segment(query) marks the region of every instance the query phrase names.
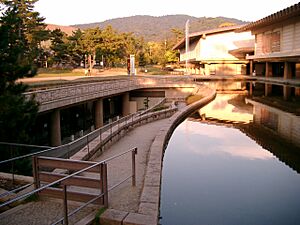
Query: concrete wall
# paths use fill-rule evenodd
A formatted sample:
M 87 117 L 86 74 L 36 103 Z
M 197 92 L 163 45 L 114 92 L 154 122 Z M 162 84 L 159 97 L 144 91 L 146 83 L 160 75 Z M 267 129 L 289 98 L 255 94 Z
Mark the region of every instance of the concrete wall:
M 81 103 L 86 101 L 95 100 L 99 98 L 107 97 L 124 93 L 133 90 L 148 88 L 190 88 L 194 86 L 192 78 L 184 77 L 180 77 L 175 77 L 162 78 L 158 77 L 151 77 L 147 78 L 143 77 L 138 77 L 125 79 L 106 81 L 87 83 L 89 84 L 79 84 L 62 87 L 36 91 L 28 92 L 24 94 L 26 98 L 30 98 L 35 96 L 36 101 L 40 103 L 39 112 L 43 112 L 58 108 L 64 107 L 75 104 Z
M 131 97 L 131 102 L 135 102 L 137 111 L 143 110 L 145 109 L 145 105 L 144 103 L 145 97 Z M 162 98 L 160 98 L 148 97 L 149 102 L 148 103 L 149 108 L 153 106 L 158 103 L 158 102 L 162 100 Z
M 185 61 L 186 59 L 190 60 L 191 59 L 197 59 L 199 57 L 200 53 L 200 41 L 199 40 L 192 42 L 189 46 L 189 51 L 187 55 L 186 52 L 185 47 L 184 49 L 180 49 L 180 61 Z
M 246 47 L 245 45 L 251 45 L 247 47 L 252 47 L 251 46 L 252 42 L 249 40 L 254 40 L 254 38 L 251 34 L 251 32 L 248 32 L 236 33 L 233 31 L 231 32 L 227 32 L 209 35 L 206 35 L 205 39 L 200 39 L 201 43 L 200 54 L 196 59 L 200 61 L 204 61 L 225 60 L 240 60 L 228 52 L 231 50 L 237 49 L 241 47 Z
M 205 64 L 205 75 L 218 75 L 223 76 L 223 75 L 227 76 L 234 75 L 246 75 L 246 66 L 245 64 L 241 64 L 235 63 L 237 64 L 231 63 L 217 63 L 219 64 L 214 63 L 212 64 Z

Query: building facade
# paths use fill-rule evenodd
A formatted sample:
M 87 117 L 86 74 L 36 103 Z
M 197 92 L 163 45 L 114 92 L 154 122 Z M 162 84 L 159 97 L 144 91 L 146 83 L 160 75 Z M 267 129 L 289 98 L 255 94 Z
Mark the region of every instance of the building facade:
M 300 79 L 300 3 L 298 3 L 262 19 L 248 24 L 237 30 L 240 32 L 250 31 L 255 37 L 255 47 L 254 54 L 246 56 L 246 59 L 251 61 L 250 74 L 256 76 L 273 77 L 285 79 Z M 300 95 L 300 89 L 296 88 L 292 89 L 291 87 L 285 86 L 282 91 L 286 99 L 293 95 Z M 272 85 L 266 85 L 266 95 L 270 95 L 272 92 Z
M 236 33 L 235 30 L 242 27 L 240 26 L 234 26 L 230 27 L 226 27 L 189 34 L 189 50 L 186 54 L 185 38 L 175 45 L 173 50 L 179 50 L 180 54 L 180 62 L 184 63 L 188 60 L 188 68 L 190 73 L 204 75 L 246 75 L 250 68 L 249 60 L 245 59 L 247 54 L 253 54 L 254 50 L 254 36 L 248 31 Z

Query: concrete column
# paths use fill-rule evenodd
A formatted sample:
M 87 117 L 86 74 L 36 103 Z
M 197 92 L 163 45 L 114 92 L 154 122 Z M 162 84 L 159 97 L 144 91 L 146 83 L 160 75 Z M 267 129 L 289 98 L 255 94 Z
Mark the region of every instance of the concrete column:
M 249 96 L 252 96 L 253 94 L 253 85 L 251 81 L 249 84 Z
M 265 84 L 265 96 L 271 96 L 272 90 L 272 84 Z
M 284 65 L 284 79 L 291 79 L 292 77 L 292 72 L 291 63 L 287 62 L 285 62 Z M 284 97 L 283 95 L 284 99 L 284 100 L 288 100 L 291 96 L 291 87 L 284 85 L 283 89 Z
M 292 77 L 292 72 L 291 63 L 287 62 L 286 62 L 284 64 L 284 79 L 291 79 Z
M 250 60 L 250 74 L 248 75 L 252 76 L 253 74 L 253 60 Z
M 270 62 L 266 62 L 266 71 L 265 76 L 268 77 L 272 77 L 273 76 L 272 69 L 272 63 Z
M 122 112 L 123 116 L 126 116 L 130 114 L 130 107 L 129 96 L 129 92 L 125 92 L 127 93 L 123 94 L 122 99 Z
M 60 117 L 60 111 L 59 109 L 55 109 L 51 114 L 50 130 L 51 142 L 51 146 L 57 146 L 61 145 L 61 134 Z
M 300 96 L 300 88 L 295 88 L 295 96 Z
M 103 126 L 103 99 L 99 99 L 95 101 L 95 112 L 94 110 L 95 116 L 95 129 L 97 129 Z
M 266 62 L 266 68 L 265 77 L 271 77 L 273 76 L 272 69 L 272 63 L 270 62 Z M 265 96 L 270 96 L 272 92 L 272 85 L 270 84 L 265 84 Z
M 290 87 L 286 85 L 285 84 L 283 88 L 284 100 L 288 100 L 291 96 L 291 87 Z
M 296 63 L 295 65 L 296 69 L 295 67 L 296 73 L 295 76 L 296 74 L 296 79 L 300 79 L 300 63 Z M 298 87 L 296 87 L 295 90 L 295 96 L 300 96 L 300 88 Z

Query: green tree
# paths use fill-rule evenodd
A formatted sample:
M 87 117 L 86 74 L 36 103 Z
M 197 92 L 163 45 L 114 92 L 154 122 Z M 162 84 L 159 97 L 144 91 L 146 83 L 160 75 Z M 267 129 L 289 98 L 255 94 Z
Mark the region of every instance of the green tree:
M 37 55 L 38 56 L 35 50 L 38 49 L 38 41 L 34 41 L 36 36 L 30 32 L 34 24 L 30 22 L 30 27 L 28 21 L 33 9 L 33 3 L 36 1 L 2 1 L 0 24 L 0 109 L 0 140 L 8 142 L 25 142 L 30 143 L 30 128 L 33 124 L 38 110 L 38 106 L 34 99 L 26 99 L 23 94 L 26 90 L 26 86 L 19 82 L 15 82 L 19 79 L 25 77 L 33 77 L 36 73 L 37 66 L 35 63 Z M 38 28 L 43 20 L 37 13 L 33 13 L 38 20 L 37 24 Z
M 79 29 L 78 28 L 75 32 L 74 30 L 72 36 L 68 37 L 68 47 L 69 53 L 73 63 L 77 66 L 80 66 L 81 62 L 84 61 L 84 57 L 86 53 L 83 47 L 82 38 L 83 40 L 83 32 Z
M 66 34 L 59 29 L 56 29 L 51 32 L 51 44 L 50 48 L 52 51 L 52 55 L 50 58 L 52 63 L 56 65 L 57 66 L 64 66 L 62 65 L 70 62 L 70 58 L 69 45 L 66 35 Z
M 93 28 L 85 30 L 82 37 L 82 51 L 85 52 L 85 63 L 87 62 L 89 68 L 92 72 L 92 68 L 95 62 L 97 50 L 99 49 L 99 47 L 103 41 L 101 28 L 96 27 L 98 28 Z

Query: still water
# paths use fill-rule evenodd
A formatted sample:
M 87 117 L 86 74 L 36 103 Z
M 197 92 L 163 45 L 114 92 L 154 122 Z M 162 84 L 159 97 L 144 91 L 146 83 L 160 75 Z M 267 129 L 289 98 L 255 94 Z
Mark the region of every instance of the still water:
M 194 117 L 189 118 L 177 127 L 170 140 L 164 156 L 163 168 L 161 202 L 161 224 L 166 225 L 236 225 L 256 225 L 274 225 L 278 224 L 291 225 L 300 224 L 300 175 L 254 141 L 231 124 L 248 124 L 253 119 L 252 108 L 243 103 L 243 99 L 236 95 L 219 95 L 215 101 L 199 112 L 198 116 L 205 114 L 206 120 L 202 122 Z

